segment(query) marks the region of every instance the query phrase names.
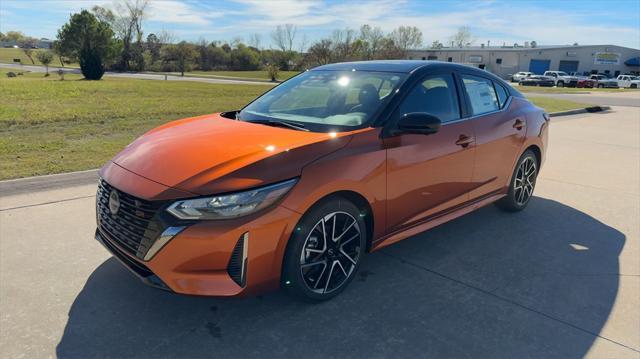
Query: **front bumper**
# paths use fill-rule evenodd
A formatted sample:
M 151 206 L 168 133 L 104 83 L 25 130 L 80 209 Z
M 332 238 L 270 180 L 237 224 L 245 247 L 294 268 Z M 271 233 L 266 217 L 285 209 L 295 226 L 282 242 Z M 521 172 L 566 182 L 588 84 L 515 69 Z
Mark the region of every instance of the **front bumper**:
M 288 239 L 300 216 L 296 213 L 278 205 L 264 213 L 259 213 L 246 221 L 235 220 L 199 222 L 186 228 L 174 237 L 149 261 L 144 261 L 129 254 L 99 228 L 96 232 L 96 239 L 104 245 L 114 256 L 145 283 L 155 287 L 182 294 L 212 296 L 232 296 L 258 293 L 279 288 L 282 260 Z M 244 253 L 240 267 L 236 266 L 238 247 Z M 237 275 L 241 275 L 242 281 L 238 280 Z M 237 273 L 238 267 L 243 273 Z
M 96 237 L 117 259 L 147 284 L 181 294 L 215 296 L 229 296 L 259 293 L 279 287 L 282 262 L 288 239 L 300 218 L 300 214 L 279 205 L 273 206 L 251 215 L 234 219 L 210 221 L 178 221 L 165 211 L 168 205 L 185 194 L 151 181 L 118 167 L 111 165 L 102 170 L 104 185 L 99 188 L 96 207 L 98 224 Z M 111 215 L 109 199 L 110 191 L 116 191 L 120 196 L 120 210 L 115 211 L 116 215 Z M 167 230 L 176 226 L 183 227 L 160 245 L 157 253 L 151 250 L 163 237 Z

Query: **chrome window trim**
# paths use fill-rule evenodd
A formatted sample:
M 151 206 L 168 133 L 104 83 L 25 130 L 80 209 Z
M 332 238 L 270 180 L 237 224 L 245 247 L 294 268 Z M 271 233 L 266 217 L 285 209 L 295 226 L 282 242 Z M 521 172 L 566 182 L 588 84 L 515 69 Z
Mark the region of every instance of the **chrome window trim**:
M 506 101 L 504 106 L 498 110 L 484 113 L 476 115 L 466 117 L 456 120 L 441 123 L 441 127 L 449 124 L 453 124 L 465 121 L 474 119 L 480 117 L 498 113 L 502 112 L 506 112 L 507 109 L 510 105 L 512 101 L 513 96 L 509 94 L 507 101 Z

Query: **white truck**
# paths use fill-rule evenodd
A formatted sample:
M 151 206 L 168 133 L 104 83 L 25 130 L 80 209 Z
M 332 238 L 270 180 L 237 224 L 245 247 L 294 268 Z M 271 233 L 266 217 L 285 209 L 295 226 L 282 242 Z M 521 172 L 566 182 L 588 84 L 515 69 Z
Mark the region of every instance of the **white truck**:
M 617 78 L 617 82 L 619 87 L 624 88 L 639 88 L 640 86 L 640 78 L 630 75 L 619 75 Z
M 572 76 L 563 71 L 545 71 L 543 75 L 545 76 L 552 77 L 554 80 L 556 87 L 577 87 L 578 82 L 579 78 L 576 76 Z

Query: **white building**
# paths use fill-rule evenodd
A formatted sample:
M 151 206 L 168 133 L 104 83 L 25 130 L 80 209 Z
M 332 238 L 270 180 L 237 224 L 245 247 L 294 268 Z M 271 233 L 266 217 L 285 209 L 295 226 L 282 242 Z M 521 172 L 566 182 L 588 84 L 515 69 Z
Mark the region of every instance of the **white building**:
M 640 50 L 636 49 L 612 45 L 536 46 L 534 43 L 525 47 L 489 47 L 485 46 L 473 47 L 428 49 L 422 50 L 411 50 L 408 55 L 408 59 L 437 60 L 467 64 L 484 69 L 504 78 L 511 74 L 521 71 L 529 71 L 539 75 L 548 70 L 556 70 L 568 72 L 591 73 L 603 73 L 615 76 L 622 74 L 631 74 L 640 75 Z

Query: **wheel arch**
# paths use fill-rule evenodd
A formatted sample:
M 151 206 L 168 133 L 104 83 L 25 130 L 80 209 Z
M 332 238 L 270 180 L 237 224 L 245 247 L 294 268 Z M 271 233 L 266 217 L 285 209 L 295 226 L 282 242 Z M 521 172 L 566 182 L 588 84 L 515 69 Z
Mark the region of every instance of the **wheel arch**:
M 315 201 L 305 212 L 301 217 L 300 221 L 304 215 L 313 209 L 329 201 L 336 199 L 342 199 L 350 202 L 356 206 L 360 210 L 360 214 L 364 219 L 366 227 L 367 239 L 366 237 L 367 245 L 366 251 L 369 251 L 372 243 L 375 219 L 373 210 L 368 200 L 362 194 L 352 190 L 339 190 L 328 194 L 327 194 Z
M 530 150 L 535 154 L 536 158 L 537 165 L 538 169 L 540 168 L 542 159 L 542 152 L 539 146 L 535 144 L 532 144 L 525 148 L 525 150 L 521 153 L 524 153 L 529 150 Z

